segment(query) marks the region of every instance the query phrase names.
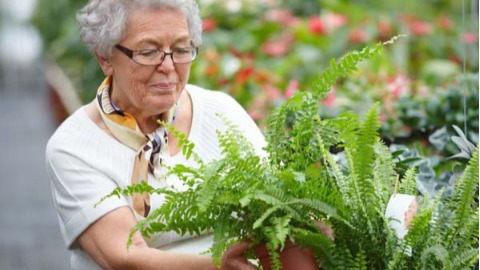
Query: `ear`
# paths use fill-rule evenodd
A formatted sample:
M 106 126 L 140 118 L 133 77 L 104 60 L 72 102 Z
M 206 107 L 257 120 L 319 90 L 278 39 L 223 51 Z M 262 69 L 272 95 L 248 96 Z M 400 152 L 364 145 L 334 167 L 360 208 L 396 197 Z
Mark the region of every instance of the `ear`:
M 102 56 L 95 52 L 94 54 L 99 64 L 105 75 L 110 76 L 114 75 L 113 74 L 113 68 L 111 63 L 109 59 Z

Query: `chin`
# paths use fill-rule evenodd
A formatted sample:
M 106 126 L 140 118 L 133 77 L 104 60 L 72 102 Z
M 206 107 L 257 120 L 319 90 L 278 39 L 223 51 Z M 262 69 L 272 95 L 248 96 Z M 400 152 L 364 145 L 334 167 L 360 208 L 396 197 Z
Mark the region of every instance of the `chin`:
M 160 102 L 155 102 L 152 109 L 157 112 L 157 114 L 167 111 L 175 105 L 176 101 L 176 100 L 172 98 L 171 101 L 166 101 L 164 97 Z

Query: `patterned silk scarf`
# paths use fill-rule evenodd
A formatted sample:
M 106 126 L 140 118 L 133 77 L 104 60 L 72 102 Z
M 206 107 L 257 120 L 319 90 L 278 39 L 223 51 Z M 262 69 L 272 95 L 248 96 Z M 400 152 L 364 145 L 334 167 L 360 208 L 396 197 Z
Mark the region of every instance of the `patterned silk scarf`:
M 103 82 L 98 89 L 97 94 L 97 107 L 103 120 L 116 139 L 125 145 L 137 151 L 134 162 L 133 172 L 131 178 L 131 184 L 139 183 L 143 181 L 147 182 L 149 172 L 155 175 L 155 177 L 160 177 L 163 175 L 161 167 L 162 163 L 162 158 L 169 154 L 167 140 L 168 135 L 165 127 L 161 126 L 156 130 L 149 134 L 143 134 L 133 116 L 123 111 L 114 105 L 110 98 L 110 91 L 112 79 L 109 75 Z M 133 207 L 137 214 L 143 217 L 147 217 L 150 210 L 150 197 L 148 193 L 135 193 L 132 197 Z M 178 105 L 176 105 L 166 113 L 161 116 L 159 120 L 173 124 L 177 110 Z

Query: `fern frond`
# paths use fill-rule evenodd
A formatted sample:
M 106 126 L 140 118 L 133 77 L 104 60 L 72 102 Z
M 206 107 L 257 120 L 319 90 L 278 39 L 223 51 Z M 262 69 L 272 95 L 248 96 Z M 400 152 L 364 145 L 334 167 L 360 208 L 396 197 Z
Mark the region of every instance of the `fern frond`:
M 405 262 L 404 258 L 406 257 L 405 252 L 402 248 L 401 250 L 397 250 L 393 256 L 393 258 L 389 261 L 387 266 L 387 270 L 392 270 L 405 269 Z
M 331 177 L 331 181 L 338 187 L 340 191 L 340 195 L 343 197 L 343 201 L 347 204 L 353 203 L 349 195 L 350 193 L 350 185 L 347 178 L 344 174 L 335 160 L 333 156 L 326 148 L 322 138 L 317 134 L 317 140 L 319 143 L 319 148 L 322 155 L 324 164 L 328 165 L 328 169 L 327 171 Z
M 375 235 L 374 225 L 369 217 L 373 216 L 377 212 L 379 199 L 375 195 L 375 189 L 372 182 L 373 174 L 373 167 L 375 163 L 375 155 L 374 146 L 378 140 L 378 135 L 377 130 L 379 126 L 378 113 L 378 104 L 375 104 L 367 113 L 364 120 L 360 125 L 357 136 L 349 138 L 345 143 L 345 150 L 352 179 L 350 179 L 351 200 L 356 203 L 352 207 L 356 213 L 360 214 L 359 218 L 364 221 L 370 235 Z
M 373 186 L 375 190 L 374 194 L 377 199 L 379 208 L 383 213 L 385 208 L 388 201 L 389 197 L 393 192 L 393 183 L 396 176 L 395 169 L 394 171 L 395 166 L 393 161 L 391 152 L 387 146 L 380 141 L 375 144 L 374 149 L 376 153 L 376 161 L 374 166 L 373 179 Z
M 399 184 L 398 193 L 416 195 L 418 192 L 418 190 L 416 182 L 417 175 L 417 171 L 416 167 L 409 167 L 405 173 L 403 178 L 402 179 Z
M 454 255 L 451 259 L 452 265 L 452 269 L 473 269 L 472 266 L 474 266 L 477 262 L 478 264 L 479 257 L 479 253 L 478 249 L 474 249 L 470 248 Z
M 478 158 L 479 152 L 478 148 L 473 154 L 472 158 L 469 163 L 462 176 L 457 180 L 452 198 L 447 200 L 447 209 L 452 211 L 451 223 L 447 231 L 446 235 L 449 243 L 447 248 L 451 248 L 458 237 L 465 220 L 476 212 L 478 213 L 478 198 L 479 176 L 478 172 L 479 164 Z M 475 198 L 477 199 L 477 203 L 475 202 Z
M 283 204 L 286 199 L 286 196 L 284 192 L 274 187 L 269 187 L 268 190 L 262 191 L 257 191 L 255 194 L 256 199 L 263 201 L 268 204 L 271 205 L 279 205 Z
M 134 194 L 138 193 L 161 194 L 172 194 L 169 190 L 164 188 L 156 189 L 151 186 L 146 182 L 144 181 L 139 182 L 141 183 L 129 185 L 125 187 L 117 187 L 109 194 L 101 198 L 100 199 L 94 206 L 95 207 L 96 207 L 101 203 L 107 199 L 111 197 L 117 196 L 119 198 L 122 196 L 131 196 Z
M 444 246 L 440 245 L 441 244 L 437 244 L 435 245 L 430 247 L 424 250 L 421 254 L 420 259 L 422 267 L 422 269 L 431 269 L 433 265 L 437 262 L 439 262 L 443 269 L 447 270 L 448 269 L 452 269 L 451 264 L 449 257 L 449 253 Z
M 330 218 L 332 218 L 351 228 L 355 228 L 347 219 L 339 215 L 336 209 L 333 207 L 323 202 L 318 200 L 300 199 L 294 199 L 290 201 L 289 200 L 288 204 L 299 204 L 303 205 L 307 207 L 314 213 L 321 213 Z
M 434 212 L 437 208 L 440 202 L 440 197 L 438 197 L 432 205 L 426 205 L 423 210 L 418 213 L 412 220 L 411 227 L 406 235 L 403 240 L 404 242 L 403 248 L 411 247 L 417 250 L 423 250 L 433 243 L 429 242 L 422 241 L 430 236 L 430 222 L 432 218 Z
M 264 221 L 269 217 L 275 212 L 281 209 L 283 205 L 278 205 L 268 209 L 253 223 L 253 229 L 256 229 L 262 226 Z
M 278 247 L 277 243 L 271 242 L 267 242 L 266 246 L 269 253 L 270 265 L 271 263 L 272 270 L 280 270 L 282 269 L 282 265 L 280 259 L 280 255 L 278 251 Z M 272 232 L 266 232 L 266 235 L 268 235 L 270 239 L 275 239 L 275 234 L 272 229 Z
M 316 98 L 319 99 L 323 98 L 326 94 L 336 82 L 340 78 L 352 73 L 357 70 L 358 63 L 364 60 L 371 59 L 379 54 L 383 51 L 383 47 L 384 43 L 379 43 L 373 47 L 367 47 L 363 48 L 360 52 L 356 51 L 349 53 L 336 62 L 333 58 L 330 63 L 330 68 L 326 69 L 313 83 L 314 89 L 313 93 Z
M 203 174 L 202 183 L 197 190 L 196 203 L 200 211 L 206 211 L 210 205 L 211 201 L 215 198 L 219 184 L 218 177 L 219 179 L 219 173 L 224 166 L 224 162 L 218 161 L 220 162 L 210 163 L 202 168 Z
M 479 211 L 477 210 L 464 220 L 463 227 L 460 228 L 458 236 L 455 240 L 456 242 L 453 248 L 454 250 L 459 251 L 472 249 L 472 247 L 476 247 L 478 252 L 479 229 Z
M 184 182 L 187 186 L 192 187 L 196 185 L 200 181 L 201 181 L 200 169 L 199 168 L 191 167 L 186 166 L 182 164 L 177 164 L 174 166 L 168 166 L 167 169 L 168 169 L 167 176 L 174 175 L 178 177 L 180 181 Z M 202 167 L 201 165 L 200 168 Z
M 299 114 L 304 113 L 309 116 L 302 118 L 302 115 L 296 115 L 298 121 L 296 123 L 298 127 L 307 127 L 302 121 L 308 122 L 308 117 L 313 126 L 311 115 L 318 114 L 318 106 L 316 102 L 326 96 L 328 92 L 338 79 L 346 76 L 356 70 L 359 62 L 372 58 L 379 54 L 383 51 L 383 46 L 391 41 L 384 43 L 380 43 L 373 47 L 366 46 L 363 50 L 349 53 L 337 61 L 332 60 L 329 67 L 316 78 L 313 84 L 313 89 L 311 93 L 300 91 L 296 93 L 289 99 L 275 110 L 267 119 L 267 130 L 265 136 L 268 143 L 267 150 L 271 155 L 270 157 L 273 164 L 286 164 L 284 159 L 288 159 L 289 155 L 296 152 L 289 151 L 289 140 L 296 136 L 289 136 L 288 131 L 285 129 L 287 117 L 293 113 Z
M 177 147 L 181 149 L 182 154 L 186 157 L 187 161 L 190 157 L 193 157 L 194 161 L 199 164 L 203 164 L 203 162 L 199 155 L 194 151 L 194 147 L 195 147 L 194 143 L 189 140 L 186 134 L 181 132 L 172 125 L 164 122 L 162 121 L 158 121 L 158 123 L 166 127 L 171 134 L 178 140 L 177 145 Z
M 221 258 L 227 247 L 228 239 L 229 239 L 229 235 L 226 230 L 226 224 L 225 224 L 221 222 L 217 222 L 214 227 L 213 230 L 213 243 L 211 249 L 212 259 L 215 265 L 220 266 L 220 262 Z
M 301 246 L 307 247 L 311 249 L 316 256 L 319 263 L 322 267 L 322 269 L 330 269 L 338 263 L 335 256 L 336 250 L 335 244 L 332 240 L 321 233 L 315 233 L 302 229 L 294 229 L 293 233 L 294 237 Z
M 367 270 L 367 256 L 364 250 L 360 247 L 360 249 L 356 254 L 355 258 L 354 259 L 354 268 L 352 269 Z
M 267 147 L 267 152 L 269 153 L 272 164 L 281 165 L 283 157 L 288 155 L 285 145 L 286 132 L 285 128 L 287 116 L 288 108 L 286 105 L 283 105 L 274 110 L 271 114 L 267 120 L 267 131 L 265 134 L 265 138 L 268 142 Z
M 351 169 L 359 182 L 360 191 L 365 197 L 374 194 L 374 189 L 371 181 L 369 180 L 372 178 L 375 161 L 375 151 L 374 147 L 378 140 L 379 136 L 377 131 L 380 126 L 378 118 L 379 113 L 378 104 L 377 102 L 374 106 L 372 106 L 366 115 L 364 120 L 360 127 L 359 133 L 356 141 L 354 141 L 353 149 L 346 145 L 346 149 L 352 149 L 352 159 L 350 165 Z M 372 199 L 367 197 L 366 197 L 368 199 Z
M 284 245 L 286 240 L 287 240 L 287 236 L 291 234 L 289 225 L 291 221 L 291 216 L 287 215 L 286 216 L 275 218 L 272 219 L 273 226 L 275 233 L 276 238 L 279 244 L 279 249 L 282 250 L 284 249 Z

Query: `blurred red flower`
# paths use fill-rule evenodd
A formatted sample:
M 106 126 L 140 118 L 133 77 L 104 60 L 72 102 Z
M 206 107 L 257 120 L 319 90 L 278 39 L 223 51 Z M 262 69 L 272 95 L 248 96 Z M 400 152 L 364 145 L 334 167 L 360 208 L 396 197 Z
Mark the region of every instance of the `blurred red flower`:
M 427 22 L 415 19 L 408 24 L 411 33 L 412 33 L 418 36 L 424 36 L 429 35 L 433 33 L 433 28 L 431 24 Z
M 286 54 L 289 50 L 294 39 L 293 35 L 289 34 L 284 34 L 277 40 L 271 40 L 264 43 L 262 47 L 262 51 L 267 55 L 270 56 L 281 56 Z
M 310 32 L 317 35 L 321 35 L 325 33 L 326 31 L 326 29 L 322 20 L 319 16 L 313 16 L 309 18 L 308 23 Z
M 410 89 L 411 83 L 409 78 L 403 75 L 395 75 L 387 79 L 387 88 L 390 93 L 392 93 L 395 98 L 398 98 L 403 95 L 408 94 Z
M 270 9 L 266 12 L 264 16 L 265 20 L 272 22 L 275 22 L 287 27 L 293 27 L 299 24 L 300 23 L 300 19 L 294 16 L 289 9 L 277 8 L 273 8 L 275 9 Z
M 348 37 L 348 41 L 354 43 L 362 43 L 368 41 L 369 37 L 368 33 L 359 27 L 356 27 L 349 33 Z
M 285 92 L 284 97 L 288 99 L 289 98 L 292 96 L 298 91 L 299 85 L 298 81 L 294 80 L 291 80 L 289 83 Z
M 323 104 L 328 107 L 332 107 L 334 104 L 334 100 L 335 102 L 336 96 L 335 90 L 336 89 L 332 88 L 329 93 L 328 93 L 326 98 L 322 101 L 322 105 Z
M 217 27 L 217 23 L 215 19 L 211 18 L 207 18 L 202 21 L 202 28 L 204 32 L 209 32 L 215 30 Z
M 466 43 L 467 44 L 471 44 L 478 43 L 479 39 L 479 37 L 478 33 L 470 32 L 468 32 L 463 35 L 462 36 L 462 41 Z
M 453 23 L 451 19 L 446 16 L 443 16 L 439 18 L 438 17 L 437 22 L 438 26 L 443 29 L 449 31 L 453 29 Z
M 271 84 L 266 84 L 262 86 L 262 90 L 270 101 L 274 101 L 279 99 L 283 97 L 282 96 L 281 92 L 278 88 Z
M 332 31 L 345 25 L 348 23 L 348 17 L 342 14 L 334 13 L 328 13 L 324 15 L 322 15 L 323 22 L 325 23 L 326 28 L 330 31 Z
M 219 69 L 218 65 L 212 64 L 210 64 L 210 66 L 209 64 L 205 70 L 205 75 L 209 77 L 214 76 L 215 76 L 219 73 Z
M 217 81 L 217 85 L 220 86 L 224 86 L 228 84 L 229 82 L 229 80 L 225 78 L 219 78 Z
M 267 99 L 264 95 L 260 94 L 255 96 L 250 106 L 247 110 L 247 111 L 250 116 L 254 121 L 258 121 L 262 120 L 265 116 L 267 112 L 268 104 Z
M 254 68 L 249 66 L 247 67 L 245 67 L 238 71 L 236 75 L 235 76 L 235 83 L 238 84 L 244 84 L 250 78 L 251 78 L 254 72 Z
M 392 34 L 392 26 L 390 20 L 383 18 L 379 20 L 377 26 L 378 31 L 381 37 L 390 37 Z

